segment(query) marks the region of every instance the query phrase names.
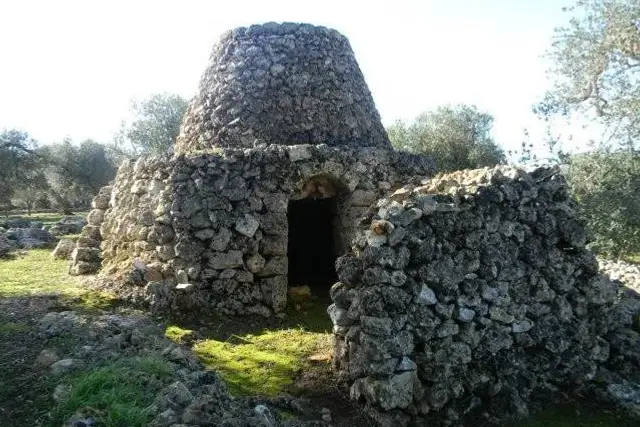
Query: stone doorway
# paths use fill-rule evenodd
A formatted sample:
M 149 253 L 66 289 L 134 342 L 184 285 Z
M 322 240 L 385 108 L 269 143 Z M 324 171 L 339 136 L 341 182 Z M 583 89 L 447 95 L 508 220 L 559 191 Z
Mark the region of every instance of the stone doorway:
M 296 200 L 290 200 L 288 207 L 288 282 L 289 287 L 310 286 L 312 294 L 322 298 L 328 298 L 328 292 L 330 288 L 337 279 L 335 268 L 335 261 L 337 256 L 336 225 L 336 218 L 338 207 L 336 196 L 326 197 L 309 196 Z

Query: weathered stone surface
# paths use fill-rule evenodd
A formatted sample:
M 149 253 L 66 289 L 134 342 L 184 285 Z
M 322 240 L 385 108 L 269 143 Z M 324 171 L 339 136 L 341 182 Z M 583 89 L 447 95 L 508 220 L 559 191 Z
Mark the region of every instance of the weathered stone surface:
M 52 253 L 52 257 L 56 259 L 64 259 L 62 260 L 70 259 L 72 253 L 76 246 L 76 244 L 73 240 L 67 239 L 61 239 L 56 246 Z
M 89 248 L 77 247 L 72 250 L 71 256 L 71 260 L 74 265 L 79 261 L 82 261 L 90 263 L 99 263 L 100 259 L 100 250 L 96 248 Z
M 257 143 L 292 145 L 309 143 L 336 146 L 358 145 L 391 148 L 371 96 L 347 39 L 335 30 L 304 24 L 285 23 L 280 25 L 275 23 L 236 29 L 225 34 L 214 48 L 198 94 L 189 106 L 176 147 L 177 152 L 183 153 L 213 147 L 252 147 Z M 311 156 L 304 146 L 288 151 L 292 162 L 304 161 Z
M 199 307 L 228 314 L 278 314 L 286 307 L 289 240 L 289 203 L 304 198 L 336 198 L 332 221 L 337 254 L 347 250 L 359 219 L 368 215 L 368 205 L 390 190 L 410 182 L 416 185 L 433 171 L 433 162 L 422 156 L 392 150 L 347 40 L 333 30 L 302 24 L 268 24 L 233 30 L 221 38 L 214 51 L 197 95 L 189 107 L 176 146 L 176 155 L 148 156 L 122 162 L 113 185 L 101 189 L 77 246 L 82 254 L 99 248 L 101 257 L 92 262 L 77 256 L 69 270 L 74 274 L 94 273 L 102 265 L 104 272 L 126 283 L 117 290 L 134 301 L 144 300 L 155 311 L 194 311 Z M 406 252 L 392 261 L 399 271 L 382 279 L 400 288 L 410 281 L 402 269 L 410 254 Z M 362 274 L 362 267 L 355 266 L 348 274 L 342 273 L 345 284 Z M 381 223 L 382 241 L 394 225 Z M 392 237 L 398 243 L 403 235 L 400 231 Z M 188 292 L 175 286 L 190 284 Z
M 418 377 L 414 371 L 409 371 L 397 374 L 388 379 L 378 379 L 366 378 L 358 380 L 352 385 L 351 392 L 352 398 L 356 400 L 363 396 L 370 403 L 377 405 L 384 410 L 399 409 L 407 408 L 413 401 L 414 387 Z
M 259 226 L 259 222 L 252 216 L 246 213 L 243 217 L 236 222 L 235 230 L 247 237 L 252 238 L 257 230 Z
M 63 359 L 55 362 L 50 365 L 50 369 L 53 376 L 59 376 L 70 372 L 78 368 L 80 361 L 73 359 Z
M 35 362 L 36 365 L 42 367 L 48 367 L 61 359 L 54 350 L 48 349 L 43 349 L 38 356 Z
M 510 418 L 526 415 L 532 397 L 553 390 L 574 391 L 576 383 L 587 385 L 633 414 L 635 389 L 616 377 L 592 382 L 598 369 L 618 370 L 640 382 L 640 334 L 631 328 L 640 312 L 640 293 L 629 289 L 620 292 L 620 286 L 598 272 L 596 260 L 585 248 L 585 234 L 576 218 L 575 202 L 569 198 L 564 180 L 556 168 L 539 168 L 528 173 L 508 166 L 489 169 L 453 172 L 424 181 L 423 185 L 409 185 L 375 202 L 376 210 L 362 222 L 356 234 L 352 250 L 335 263 L 340 282 L 332 287 L 329 313 L 334 325 L 335 367 L 350 387 L 352 399 L 365 399 L 371 412 L 387 424 L 474 425 L 479 418 L 499 424 Z M 633 270 L 624 268 L 625 274 L 633 276 Z
M 224 253 L 217 253 L 209 259 L 209 265 L 216 270 L 220 270 L 240 267 L 243 266 L 243 259 L 241 251 L 231 251 Z

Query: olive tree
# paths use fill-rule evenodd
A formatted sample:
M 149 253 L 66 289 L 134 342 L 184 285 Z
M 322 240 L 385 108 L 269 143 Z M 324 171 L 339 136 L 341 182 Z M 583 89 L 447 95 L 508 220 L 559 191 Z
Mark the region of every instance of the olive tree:
M 506 161 L 504 152 L 494 141 L 490 134 L 493 124 L 493 117 L 488 113 L 479 111 L 475 106 L 457 105 L 455 106 L 444 106 L 421 114 L 410 124 L 398 121 L 389 127 L 387 131 L 392 144 L 397 149 L 428 155 L 434 159 L 438 171 L 442 172 L 496 165 Z

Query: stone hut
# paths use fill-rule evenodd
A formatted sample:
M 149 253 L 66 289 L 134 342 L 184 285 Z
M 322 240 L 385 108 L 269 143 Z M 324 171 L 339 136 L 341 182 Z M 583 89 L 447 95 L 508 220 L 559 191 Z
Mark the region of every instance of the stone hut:
M 599 274 L 597 261 L 585 246 L 588 240 L 562 176 L 554 169 L 523 170 L 502 167 L 434 176 L 433 164 L 425 157 L 393 151 L 347 39 L 334 30 L 303 24 L 266 24 L 231 30 L 216 44 L 196 97 L 191 102 L 172 156 L 141 158 L 121 165 L 114 184 L 101 190 L 72 258 L 71 273 L 84 274 L 98 270 L 117 279 L 120 294 L 146 301 L 155 312 L 277 315 L 285 310 L 289 287 L 309 284 L 315 294 L 333 301 L 327 310 L 334 324 L 334 366 L 354 400 L 360 400 L 381 425 L 483 425 L 527 414 L 532 401 L 561 392 L 596 390 L 640 417 L 640 334 L 631 327 L 640 310 L 640 298 L 623 300 L 618 284 Z
M 267 24 L 235 29 L 223 35 L 214 48 L 197 95 L 190 104 L 172 157 L 145 157 L 123 164 L 110 191 L 108 209 L 92 213 L 91 231 L 93 242 L 102 241 L 101 247 L 77 248 L 72 269 L 76 274 L 95 270 L 99 256 L 104 273 L 126 279 L 122 292 L 146 299 L 156 311 L 201 309 L 232 314 L 255 313 L 268 316 L 285 310 L 288 287 L 306 285 L 328 300 L 330 286 L 335 282 L 335 259 L 349 250 L 356 222 L 376 199 L 408 182 L 418 182 L 433 172 L 432 163 L 427 158 L 393 150 L 347 39 L 334 30 L 303 24 Z M 96 202 L 96 208 L 105 208 L 103 193 Z

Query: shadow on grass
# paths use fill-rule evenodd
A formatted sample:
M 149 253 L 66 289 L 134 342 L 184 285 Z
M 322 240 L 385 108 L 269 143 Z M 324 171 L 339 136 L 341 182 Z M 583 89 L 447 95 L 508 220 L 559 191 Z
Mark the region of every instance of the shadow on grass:
M 609 405 L 600 403 L 584 398 L 584 399 L 568 401 L 554 404 L 534 414 L 528 419 L 511 424 L 506 427 L 636 427 L 639 425 L 638 420 L 633 420 L 616 409 Z
M 48 425 L 49 411 L 53 405 L 52 394 L 56 384 L 47 374 L 47 370 L 38 366 L 34 363 L 38 355 L 44 348 L 55 349 L 60 356 L 73 354 L 74 348 L 82 344 L 83 338 L 67 335 L 43 339 L 38 329 L 40 319 L 50 312 L 73 310 L 85 314 L 98 314 L 115 308 L 120 302 L 112 295 L 87 289 L 79 278 L 67 276 L 67 262 L 52 259 L 49 250 L 39 249 L 14 254 L 10 259 L 0 259 L 0 420 L 5 420 L 13 425 Z

